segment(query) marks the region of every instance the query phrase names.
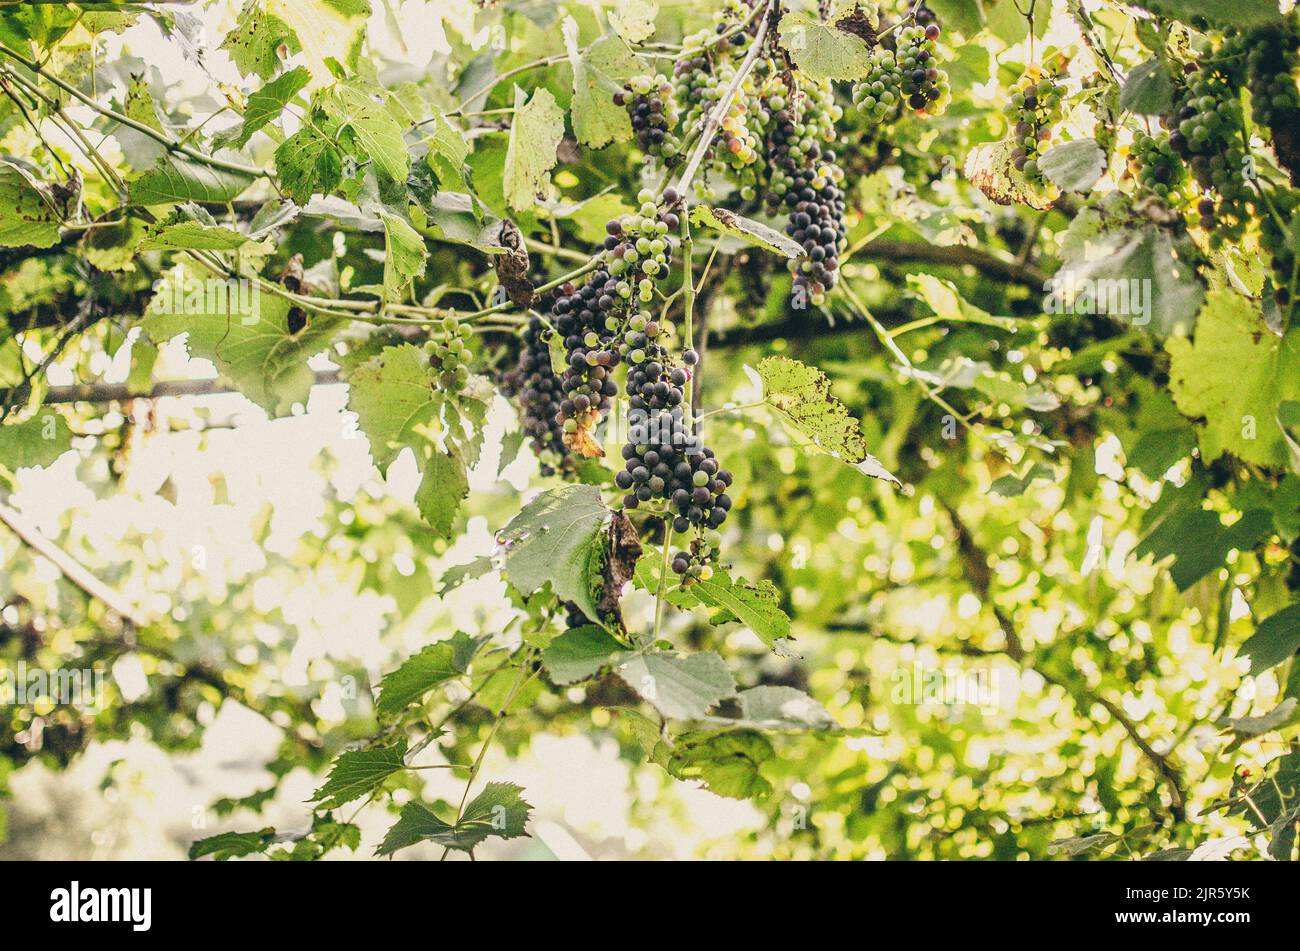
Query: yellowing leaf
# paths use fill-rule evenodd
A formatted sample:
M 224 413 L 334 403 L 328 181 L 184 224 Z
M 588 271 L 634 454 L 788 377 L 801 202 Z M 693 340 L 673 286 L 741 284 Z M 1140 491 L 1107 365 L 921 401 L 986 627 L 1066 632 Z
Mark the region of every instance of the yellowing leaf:
M 507 203 L 517 211 L 532 208 L 549 186 L 549 172 L 557 162 L 557 150 L 564 133 L 564 114 L 549 91 L 543 88 L 537 89 L 529 101 L 522 89 L 515 87 L 515 109 L 504 166 L 503 190 Z

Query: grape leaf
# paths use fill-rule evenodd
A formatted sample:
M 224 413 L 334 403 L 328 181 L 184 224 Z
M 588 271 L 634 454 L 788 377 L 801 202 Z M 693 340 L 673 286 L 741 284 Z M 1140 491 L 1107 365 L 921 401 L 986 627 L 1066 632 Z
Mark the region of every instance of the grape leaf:
M 804 247 L 780 232 L 760 222 L 741 216 L 722 208 L 712 208 L 703 204 L 694 206 L 690 213 L 691 222 L 698 226 L 706 226 L 732 236 L 740 238 L 750 244 L 790 259 L 804 254 Z
M 1144 115 L 1160 115 L 1170 111 L 1173 103 L 1173 86 L 1160 58 L 1151 58 L 1130 71 L 1121 90 L 1119 104 L 1121 109 Z
M 642 43 L 653 35 L 658 7 L 654 0 L 621 0 L 608 14 L 611 25 L 621 38 L 629 44 Z
M 423 238 L 403 217 L 381 210 L 379 214 L 384 226 L 386 248 L 384 270 L 384 287 L 386 297 L 390 300 L 399 300 L 406 295 L 414 281 L 424 275 L 428 254 Z
M 631 123 L 625 108 L 614 104 L 612 95 L 621 89 L 622 84 L 640 71 L 639 63 L 625 42 L 617 36 L 605 36 L 591 44 L 585 51 L 579 49 L 577 40 L 578 26 L 573 17 L 567 17 L 562 25 L 567 53 L 573 74 L 572 121 L 575 135 L 580 143 L 591 148 L 601 148 L 613 141 L 625 141 L 632 136 Z
M 22 468 L 49 466 L 71 447 L 71 432 L 63 416 L 58 413 L 47 410 L 21 422 L 11 422 L 0 426 L 0 466 L 13 473 Z
M 319 804 L 319 808 L 333 809 L 376 792 L 390 776 L 404 769 L 407 750 L 407 740 L 403 737 L 391 746 L 342 753 L 335 761 L 325 783 L 316 791 L 311 800 Z
M 1210 462 L 1227 452 L 1255 464 L 1286 466 L 1288 459 L 1287 439 L 1277 420 L 1277 409 L 1283 401 L 1300 399 L 1300 328 L 1293 328 L 1283 339 L 1269 329 L 1255 305 L 1229 289 L 1211 291 L 1197 318 L 1194 339 L 1173 338 L 1165 345 L 1171 356 L 1170 387 L 1176 404 L 1185 416 L 1206 419 L 1197 435 L 1205 461 Z
M 470 188 L 466 172 L 465 160 L 470 153 L 470 147 L 461 133 L 440 114 L 434 117 L 432 124 L 433 130 L 427 141 L 429 149 L 426 156 L 426 162 L 434 172 L 443 188 L 454 188 L 466 193 Z
M 482 556 L 467 563 L 453 566 L 445 570 L 441 578 L 441 583 L 437 592 L 439 596 L 443 596 L 468 581 L 480 579 L 495 568 L 493 558 Z
M 525 210 L 535 207 L 539 194 L 544 193 L 549 185 L 549 173 L 557 160 L 557 150 L 564 133 L 564 115 L 549 90 L 542 88 L 536 89 L 531 99 L 527 98 L 523 90 L 515 86 L 514 113 L 504 165 L 503 190 L 506 202 L 512 209 Z
M 313 125 L 306 125 L 278 146 L 274 155 L 280 185 L 292 200 L 299 205 L 306 206 L 315 194 L 327 194 L 337 187 L 342 179 L 342 151 L 332 138 Z
M 714 794 L 728 798 L 747 799 L 762 797 L 771 793 L 773 786 L 760 774 L 761 765 L 776 754 L 771 742 L 760 733 L 752 730 L 735 730 L 720 733 L 703 731 L 686 733 L 677 738 L 667 765 L 668 772 L 680 780 L 698 779 Z
M 358 48 L 357 40 L 364 30 L 370 3 L 360 0 L 281 0 L 266 0 L 267 15 L 276 17 L 289 26 L 299 42 L 301 50 L 314 79 L 319 82 L 327 82 L 334 75 L 329 66 L 331 60 L 341 63 L 349 63 L 349 54 Z
M 255 854 L 262 854 L 275 842 L 276 834 L 274 828 L 268 828 L 255 832 L 227 832 L 197 840 L 190 845 L 187 856 L 192 861 L 211 855 L 215 861 L 223 861 Z
M 749 722 L 773 727 L 798 725 L 813 729 L 835 729 L 839 726 L 822 705 L 806 693 L 793 687 L 764 685 L 741 691 L 738 695 L 742 718 Z
M 1238 652 L 1242 656 L 1249 656 L 1251 663 L 1250 673 L 1257 675 L 1293 657 L 1300 648 L 1300 602 L 1289 606 L 1273 614 L 1260 623 L 1255 632 L 1241 647 Z
M 717 653 L 705 652 L 688 654 L 671 651 L 637 652 L 614 668 L 614 672 L 642 697 L 648 701 L 665 717 L 688 720 L 701 719 L 716 703 L 736 695 L 735 681 L 722 658 Z
M 263 0 L 246 0 L 239 13 L 235 28 L 226 35 L 220 48 L 227 51 L 242 75 L 256 74 L 267 80 L 280 65 L 278 47 L 283 43 L 291 54 L 301 48 L 292 28 L 278 16 L 265 12 Z
M 336 136 L 349 132 L 354 135 L 360 149 L 355 153 L 359 161 L 368 161 L 372 163 L 382 187 L 394 188 L 405 184 L 410 167 L 410 156 L 406 146 L 402 127 L 385 106 L 386 91 L 350 81 L 334 86 L 331 95 L 320 100 L 320 106 L 339 127 Z
M 1064 191 L 1089 192 L 1104 173 L 1106 168 L 1106 154 L 1094 138 L 1084 138 L 1058 144 L 1050 148 L 1040 156 L 1038 165 L 1044 175 Z
M 485 642 L 485 638 L 472 638 L 459 631 L 452 638 L 429 645 L 403 662 L 398 668 L 385 676 L 380 682 L 376 710 L 381 717 L 391 718 L 399 714 L 433 688 L 467 672 L 472 658 Z
M 412 802 L 403 809 L 398 821 L 389 831 L 377 851 L 377 855 L 387 855 L 422 841 L 428 841 L 445 848 L 470 852 L 489 837 L 508 839 L 526 835 L 526 826 L 533 807 L 520 797 L 524 789 L 511 783 L 494 782 L 486 784 L 483 791 L 466 806 L 460 819 L 453 824 L 444 821 L 422 803 Z
M 129 200 L 135 204 L 150 205 L 177 202 L 203 202 L 224 203 L 232 201 L 245 191 L 254 180 L 251 175 L 218 168 L 177 155 L 170 155 L 160 159 L 152 169 L 128 183 Z
M 349 407 L 357 414 L 359 427 L 369 440 L 374 464 L 384 473 L 404 448 L 411 448 L 422 476 L 415 498 L 422 515 L 435 531 L 445 536 L 451 531 L 460 502 L 468 492 L 467 468 L 477 456 L 482 438 L 482 425 L 477 425 L 472 436 L 463 430 L 462 413 L 478 414 L 483 404 L 465 392 L 450 400 L 435 388 L 436 374 L 423 350 L 409 343 L 385 348 L 378 356 L 356 368 L 350 378 Z
M 736 620 L 750 628 L 770 648 L 775 649 L 780 640 L 790 637 L 791 620 L 777 603 L 777 591 L 768 581 L 756 586 L 742 581 L 733 581 L 726 571 L 717 570 L 709 580 L 697 580 L 686 589 L 702 604 L 720 610 L 720 614 L 712 619 L 715 624 Z
M 856 419 L 849 415 L 846 407 L 830 393 L 830 380 L 819 370 L 782 355 L 761 360 L 756 372 L 762 386 L 764 400 L 796 431 L 808 437 L 816 448 L 854 466 L 866 475 L 900 484 L 866 449 L 866 442 Z
M 542 663 L 551 679 L 556 685 L 566 685 L 589 679 L 611 663 L 617 662 L 627 649 L 602 628 L 595 625 L 585 625 L 567 631 L 555 638 L 542 652 Z
M 306 68 L 300 66 L 281 75 L 250 95 L 239 127 L 220 139 L 222 143 L 240 149 L 248 142 L 252 135 L 280 116 L 286 106 L 310 81 L 310 73 Z
M 1241 27 L 1263 25 L 1280 21 L 1282 15 L 1276 0 L 1134 0 L 1135 5 L 1159 14 L 1192 22 L 1201 17 L 1216 24 Z
M 829 25 L 802 11 L 787 12 L 782 18 L 778 27 L 780 41 L 800 70 L 814 80 L 828 79 L 838 81 L 858 80 L 866 76 L 870 69 L 870 52 L 866 42 L 858 35 L 839 28 L 837 24 L 853 13 L 851 6 Z
M 549 583 L 556 596 L 562 600 L 574 602 L 589 619 L 601 617 L 594 598 L 601 587 L 607 543 L 605 529 L 608 513 L 597 487 L 589 485 L 570 485 L 543 492 L 523 508 L 498 535 L 498 541 L 505 549 L 505 572 L 512 585 L 525 595 L 531 595 Z
M 17 163 L 0 159 L 0 247 L 32 246 L 42 248 L 49 248 L 58 242 L 60 226 L 68 215 L 78 189 L 67 186 L 45 184 Z
M 256 284 L 250 289 L 241 284 L 213 279 L 202 282 L 179 271 L 161 282 L 146 312 L 142 327 L 156 343 L 164 343 L 181 334 L 188 334 L 188 349 L 194 357 L 208 359 L 245 396 L 272 414 L 297 402 L 305 405 L 315 378 L 306 361 L 327 347 L 339 327 L 338 320 L 310 313 L 296 333 L 290 326 L 290 302 L 278 295 L 262 294 Z

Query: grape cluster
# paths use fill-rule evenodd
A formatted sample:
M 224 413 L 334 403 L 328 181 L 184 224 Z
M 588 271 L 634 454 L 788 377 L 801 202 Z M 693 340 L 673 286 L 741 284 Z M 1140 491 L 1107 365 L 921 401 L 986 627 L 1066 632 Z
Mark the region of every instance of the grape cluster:
M 1273 200 L 1276 216 L 1270 214 L 1262 216 L 1260 241 L 1263 247 L 1271 256 L 1271 272 L 1274 289 L 1274 299 L 1284 315 L 1289 315 L 1296 304 L 1293 294 L 1298 272 L 1296 255 L 1291 242 L 1293 237 L 1279 222 L 1291 223 L 1300 209 L 1300 192 L 1288 189 L 1279 189 L 1274 193 Z
M 1282 126 L 1294 126 L 1300 118 L 1300 94 L 1295 73 L 1300 61 L 1294 18 L 1288 20 L 1287 28 L 1272 27 L 1253 31 L 1245 37 L 1247 82 L 1252 98 L 1252 116 L 1255 122 L 1273 129 Z
M 852 98 L 855 106 L 869 119 L 877 124 L 882 123 L 897 113 L 902 98 L 901 93 L 904 80 L 904 73 L 893 50 L 881 47 L 871 53 L 869 73 L 852 88 Z
M 1140 132 L 1135 136 L 1131 155 L 1135 177 L 1145 191 L 1156 196 L 1171 209 L 1181 210 L 1187 202 L 1187 192 L 1188 174 L 1186 165 L 1170 144 L 1168 135 L 1154 136 Z
M 1197 210 L 1202 228 L 1211 231 L 1210 242 L 1215 249 L 1242 236 L 1251 214 L 1253 165 L 1246 143 L 1241 105 L 1227 76 L 1208 63 L 1185 88 L 1176 101 L 1169 139 L 1170 147 L 1186 161 L 1196 182 L 1208 194 L 1198 202 Z
M 794 275 L 792 297 L 801 305 L 806 302 L 819 307 L 824 303 L 826 290 L 833 285 L 838 275 L 839 257 L 846 244 L 845 201 L 840 185 L 844 177 L 833 150 L 822 146 L 835 137 L 834 124 L 842 114 L 826 85 L 800 88 L 798 100 L 772 113 L 773 124 L 769 136 L 769 160 L 772 166 L 766 198 L 769 214 L 785 208 L 788 216 L 786 233 L 804 248 L 804 254 L 790 262 Z
M 1052 127 L 1061 120 L 1064 91 L 1055 74 L 1042 74 L 1035 68 L 1026 72 L 1018 81 L 1004 112 L 1011 127 L 1014 146 L 1012 157 L 1014 165 L 1031 185 L 1044 186 L 1046 181 L 1038 166 L 1038 158 L 1052 134 Z
M 619 389 L 612 370 L 626 359 L 637 365 L 646 359 L 646 346 L 658 332 L 658 326 L 640 306 L 652 302 L 657 279 L 667 273 L 679 216 L 671 210 L 679 198 L 673 189 L 665 190 L 663 208 L 654 201 L 654 193 L 646 189 L 639 194 L 640 213 L 610 220 L 598 267 L 580 288 L 570 283 L 562 285 L 551 309 L 552 324 L 561 336 L 568 364 L 561 379 L 562 396 L 556 422 L 562 427 L 564 445 L 581 456 L 594 456 L 602 454 L 591 435 Z
M 448 390 L 458 390 L 465 386 L 469 378 L 469 363 L 474 355 L 468 346 L 473 338 L 473 329 L 467 324 L 461 323 L 454 318 L 446 318 L 439 329 L 445 335 L 433 338 L 430 365 L 439 372 L 438 382 L 441 387 Z
M 661 157 L 668 165 L 680 163 L 681 141 L 674 132 L 679 122 L 679 109 L 673 85 L 664 76 L 637 76 L 625 84 L 623 90 L 614 93 L 613 102 L 627 110 L 638 145 L 643 152 Z
M 522 429 L 531 438 L 543 475 L 553 475 L 567 454 L 562 425 L 558 420 L 562 396 L 562 382 L 552 369 L 548 337 L 550 331 L 539 317 L 532 317 L 522 335 L 522 347 L 516 367 L 502 377 L 501 386 L 505 395 L 519 399 L 522 415 Z
M 926 26 L 908 26 L 900 32 L 892 48 L 883 45 L 872 52 L 870 71 L 852 90 L 854 104 L 873 122 L 880 123 L 896 115 L 903 104 L 921 114 L 934 116 L 943 112 L 951 98 L 951 89 L 946 71 L 941 67 L 936 42 L 941 33 L 940 27 L 933 22 Z
M 721 469 L 713 451 L 693 432 L 683 408 L 685 388 L 699 356 L 690 349 L 683 354 L 684 367 L 669 366 L 664 349 L 650 344 L 650 359 L 629 369 L 628 382 L 631 428 L 629 442 L 623 447 L 624 469 L 616 474 L 616 485 L 628 493 L 623 502 L 628 509 L 657 500 L 668 502 L 669 512 L 675 512 L 671 525 L 675 533 L 719 528 L 726 519 L 732 503 L 726 492 L 732 481 L 731 472 Z M 674 572 L 684 574 L 690 557 L 680 552 L 673 560 Z

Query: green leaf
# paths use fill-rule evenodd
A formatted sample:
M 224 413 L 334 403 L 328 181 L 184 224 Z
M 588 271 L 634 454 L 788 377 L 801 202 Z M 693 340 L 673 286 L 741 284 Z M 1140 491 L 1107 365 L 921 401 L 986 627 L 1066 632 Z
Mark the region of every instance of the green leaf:
M 1119 104 L 1121 109 L 1144 115 L 1162 115 L 1172 110 L 1174 88 L 1160 58 L 1152 58 L 1135 67 L 1126 78 L 1120 94 Z
M 224 378 L 228 380 L 245 396 L 273 414 L 296 403 L 305 405 L 315 378 L 307 359 L 327 348 L 339 325 L 337 320 L 308 313 L 295 318 L 306 322 L 295 333 L 290 327 L 291 303 L 278 295 L 261 294 L 258 288 L 215 279 L 199 280 L 180 271 L 161 281 L 141 323 L 145 333 L 157 343 L 164 343 L 182 334 L 188 334 L 188 349 L 193 357 L 211 360 Z
M 657 3 L 652 0 L 619 0 L 619 2 L 608 14 L 611 25 L 623 40 L 630 45 L 646 41 L 654 32 L 654 23 L 658 10 Z
M 300 130 L 280 144 L 275 153 L 275 159 L 280 185 L 292 200 L 299 205 L 305 206 L 315 194 L 328 194 L 338 186 L 342 179 L 342 152 L 336 143 L 313 125 L 305 125 Z
M 1248 550 L 1268 535 L 1272 529 L 1272 514 L 1266 509 L 1251 509 L 1230 526 L 1223 526 L 1217 514 L 1197 507 L 1189 510 L 1174 510 L 1158 523 L 1136 548 L 1135 553 L 1140 558 L 1152 553 L 1158 561 L 1170 555 L 1176 556 L 1169 573 L 1180 591 L 1186 590 L 1206 575 L 1222 567 L 1232 550 Z
M 1268 327 L 1255 305 L 1231 290 L 1219 289 L 1211 292 L 1197 318 L 1194 339 L 1175 338 L 1165 344 L 1171 356 L 1170 387 L 1177 407 L 1185 416 L 1206 420 L 1197 433 L 1202 454 L 1207 464 L 1226 452 L 1255 464 L 1285 466 L 1289 458 L 1286 437 L 1277 419 L 1278 406 L 1285 401 L 1300 399 L 1300 327 L 1295 327 L 1282 339 Z
M 568 16 L 563 25 L 565 43 L 573 75 L 572 122 L 575 135 L 579 142 L 590 148 L 602 148 L 614 141 L 625 141 L 632 136 L 631 123 L 625 108 L 614 104 L 612 96 L 620 90 L 624 82 L 640 72 L 640 65 L 626 43 L 617 36 L 605 36 L 593 43 L 584 51 L 579 49 L 577 38 L 578 27 L 574 19 Z
M 0 466 L 12 473 L 22 468 L 45 467 L 51 464 L 70 448 L 72 434 L 63 416 L 49 409 L 21 422 L 11 422 L 0 425 Z
M 354 135 L 360 147 L 359 161 L 370 160 L 381 184 L 391 187 L 404 186 L 410 167 L 410 157 L 404 139 L 404 130 L 385 105 L 387 93 L 352 81 L 334 86 L 332 97 L 322 100 L 322 107 L 338 124 L 340 132 L 348 130 Z
M 443 188 L 457 189 L 463 192 L 470 191 L 465 162 L 471 150 L 463 135 L 440 114 L 435 116 L 432 125 L 432 132 L 427 141 L 429 149 L 425 160 L 437 176 Z
M 1300 603 L 1295 603 L 1273 614 L 1260 623 L 1255 632 L 1239 649 L 1239 654 L 1251 658 L 1251 675 L 1258 675 L 1293 657 L 1300 648 Z
M 1247 739 L 1280 730 L 1296 722 L 1297 718 L 1297 708 L 1300 702 L 1296 697 L 1287 697 L 1268 713 L 1257 717 L 1222 718 L 1214 724 L 1221 729 L 1231 732 L 1241 739 Z M 1300 647 L 1300 637 L 1296 646 Z
M 815 730 L 832 730 L 840 728 L 823 705 L 807 694 L 793 687 L 764 685 L 741 691 L 737 696 L 741 712 L 741 719 L 748 724 L 770 729 L 793 727 Z
M 1240 27 L 1253 26 L 1280 22 L 1282 16 L 1276 0 L 1133 0 L 1135 5 L 1165 16 L 1174 17 L 1189 23 L 1202 17 L 1215 24 Z
M 702 604 L 721 610 L 722 615 L 713 619 L 715 624 L 736 620 L 750 628 L 769 648 L 776 649 L 780 640 L 790 637 L 791 621 L 779 605 L 777 592 L 770 582 L 753 585 L 743 581 L 733 581 L 727 572 L 718 569 L 709 580 L 697 580 L 686 589 Z
M 807 13 L 796 11 L 786 13 L 781 19 L 778 29 L 780 41 L 800 70 L 814 80 L 828 79 L 838 81 L 858 80 L 866 76 L 870 68 L 869 49 L 865 40 L 855 34 L 839 28 L 838 24 L 854 10 L 851 6 L 831 24 L 824 23 Z
M 251 237 L 232 228 L 189 217 L 179 209 L 171 217 L 150 227 L 137 250 L 209 250 L 222 252 L 239 249 L 250 242 Z M 267 251 L 273 250 L 273 246 L 267 245 Z
M 533 807 L 521 798 L 522 788 L 513 784 L 496 782 L 487 784 L 482 792 L 465 807 L 461 819 L 453 825 L 441 819 L 428 807 L 418 802 L 408 804 L 377 850 L 377 855 L 387 855 L 425 840 L 450 849 L 471 852 L 490 836 L 506 839 L 527 835 L 526 826 Z
M 191 844 L 188 853 L 189 860 L 196 860 L 210 855 L 217 861 L 223 861 L 255 854 L 262 854 L 274 843 L 276 835 L 274 828 L 267 828 L 256 832 L 229 832 L 197 840 Z
M 76 190 L 63 186 L 45 184 L 17 163 L 0 159 L 0 247 L 32 246 L 42 248 L 51 247 L 59 241 L 59 229 L 70 212 Z
M 537 88 L 529 101 L 521 88 L 515 86 L 514 113 L 504 165 L 503 184 L 504 197 L 509 207 L 518 210 L 532 209 L 549 186 L 549 172 L 557 162 L 557 150 L 564 133 L 564 113 L 557 105 L 553 95 L 546 88 Z
M 920 298 L 939 317 L 946 321 L 987 325 L 1010 331 L 1017 329 L 1018 321 L 1011 317 L 995 316 L 969 302 L 961 296 L 953 282 L 927 274 L 908 274 L 907 278 L 908 288 Z
M 212 166 L 177 155 L 170 155 L 160 159 L 154 168 L 128 183 L 129 200 L 134 204 L 150 205 L 177 202 L 201 202 L 224 203 L 233 201 L 253 183 L 253 176 Z
M 804 253 L 803 247 L 784 234 L 760 222 L 741 216 L 722 208 L 712 208 L 706 205 L 697 205 L 690 211 L 690 218 L 693 224 L 712 228 L 726 234 L 740 238 L 749 244 L 788 258 L 796 258 Z
M 1162 228 L 1153 226 L 1104 232 L 1098 242 L 1086 241 L 1082 255 L 1068 260 L 1044 289 L 1051 292 L 1045 306 L 1049 313 L 1108 314 L 1114 319 L 1165 336 L 1191 329 L 1204 299 L 1204 290 L 1194 269 L 1195 250 L 1186 237 L 1175 238 Z
M 444 596 L 450 591 L 469 581 L 483 577 L 494 569 L 494 563 L 492 558 L 487 556 L 481 556 L 468 563 L 452 566 L 443 573 L 438 591 L 438 596 Z
M 276 78 L 249 96 L 243 116 L 243 121 L 237 132 L 233 132 L 229 144 L 235 148 L 241 148 L 248 142 L 252 135 L 280 116 L 286 105 L 311 81 L 310 71 L 300 66 Z
M 497 536 L 505 551 L 505 573 L 512 585 L 524 595 L 531 595 L 549 583 L 556 596 L 563 601 L 573 601 L 588 618 L 599 618 L 594 592 L 599 590 L 606 546 L 605 526 L 608 513 L 597 487 L 589 485 L 569 485 L 543 492 L 521 510 Z
M 424 275 L 428 254 L 423 237 L 403 217 L 381 210 L 379 214 L 384 226 L 386 249 L 384 271 L 384 288 L 388 300 L 400 300 L 408 293 L 414 281 Z
M 300 50 L 299 42 L 291 27 L 277 16 L 266 13 L 264 0 L 247 0 L 239 13 L 235 29 L 225 36 L 220 48 L 227 51 L 242 75 L 256 74 L 264 79 L 271 77 L 279 66 L 278 47 L 283 43 L 291 54 Z
M 452 536 L 460 506 L 469 493 L 469 481 L 465 460 L 457 453 L 433 449 L 428 454 L 423 470 L 423 476 L 415 497 L 417 507 L 422 517 L 436 535 L 445 538 Z
M 319 808 L 333 809 L 370 795 L 379 789 L 389 777 L 405 768 L 405 758 L 407 751 L 407 742 L 404 737 L 391 746 L 342 753 L 335 761 L 325 783 L 316 791 L 311 800 L 319 804 Z
M 667 767 L 672 775 L 683 780 L 699 779 L 714 794 L 728 798 L 747 799 L 763 797 L 771 793 L 773 786 L 760 774 L 761 765 L 775 755 L 771 742 L 759 732 L 747 730 L 720 732 L 691 732 L 678 737 Z
M 716 703 L 736 695 L 735 681 L 722 658 L 712 651 L 688 654 L 671 651 L 653 651 L 634 654 L 617 666 L 614 672 L 644 699 L 650 702 L 663 716 L 676 719 L 693 720 L 703 718 Z
M 592 678 L 603 668 L 619 660 L 621 656 L 627 653 L 627 649 L 602 628 L 595 625 L 585 625 L 565 632 L 554 639 L 542 653 L 542 663 L 553 683 L 563 686 Z
M 1100 145 L 1093 138 L 1084 138 L 1054 145 L 1039 157 L 1039 167 L 1043 174 L 1063 190 L 1085 193 L 1091 190 L 1105 172 L 1107 157 Z
M 866 442 L 857 420 L 850 416 L 845 406 L 830 394 L 831 381 L 819 370 L 782 355 L 761 360 L 756 372 L 762 386 L 764 399 L 793 430 L 811 439 L 814 447 L 857 468 L 866 475 L 900 484 L 866 449 Z
M 435 532 L 445 536 L 450 533 L 460 502 L 468 492 L 467 468 L 477 456 L 483 433 L 481 419 L 472 436 L 464 432 L 463 415 L 486 407 L 464 392 L 453 399 L 442 394 L 436 387 L 436 376 L 423 349 L 409 343 L 395 347 L 386 347 L 378 356 L 356 368 L 350 378 L 349 408 L 357 414 L 359 427 L 369 440 L 374 464 L 384 473 L 404 448 L 411 448 L 422 477 L 415 499 L 421 514 Z
M 467 673 L 473 657 L 485 642 L 485 638 L 472 638 L 459 631 L 452 638 L 429 645 L 402 663 L 398 668 L 387 675 L 380 682 L 376 710 L 381 717 L 390 719 L 398 715 L 436 686 Z

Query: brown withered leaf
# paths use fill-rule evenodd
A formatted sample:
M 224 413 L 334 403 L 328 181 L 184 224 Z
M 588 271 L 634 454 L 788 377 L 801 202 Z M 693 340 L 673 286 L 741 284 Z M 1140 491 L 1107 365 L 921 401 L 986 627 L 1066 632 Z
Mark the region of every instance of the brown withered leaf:
M 964 172 L 968 180 L 978 188 L 991 200 L 1000 205 L 1023 204 L 1039 210 L 1044 210 L 1051 207 L 1052 202 L 1049 196 L 1032 187 L 1014 167 L 1012 156 L 1013 146 L 1008 139 L 979 146 L 968 153 L 964 167 Z
M 502 219 L 493 236 L 494 242 L 507 250 L 494 256 L 494 264 L 499 282 L 512 303 L 522 308 L 531 306 L 535 298 L 533 286 L 528 277 L 529 259 L 520 230 L 512 221 Z

